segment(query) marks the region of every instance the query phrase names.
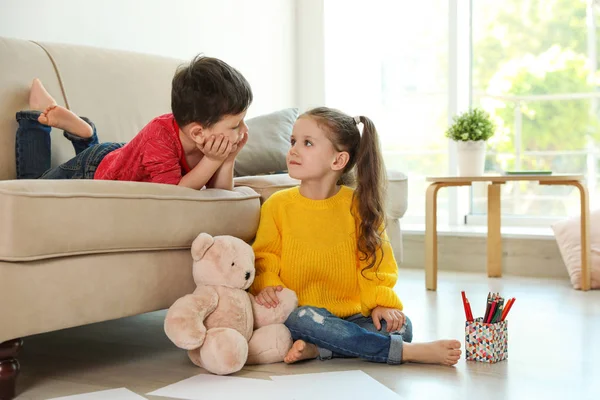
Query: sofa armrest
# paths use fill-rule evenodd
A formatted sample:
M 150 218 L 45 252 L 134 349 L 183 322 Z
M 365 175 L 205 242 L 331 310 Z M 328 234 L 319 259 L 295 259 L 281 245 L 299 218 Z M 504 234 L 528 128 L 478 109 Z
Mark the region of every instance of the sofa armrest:
M 247 176 L 234 178 L 234 187 L 247 187 L 258 193 L 260 196 L 261 205 L 273 194 L 278 191 L 294 187 L 299 185 L 300 181 L 292 178 L 287 174 L 274 174 L 268 175 Z
M 387 214 L 388 218 L 393 219 L 399 219 L 403 217 L 407 210 L 408 190 L 408 178 L 404 173 L 394 170 L 388 170 L 387 173 L 388 184 L 386 196 Z
M 274 193 L 280 190 L 291 188 L 299 185 L 300 181 L 292 178 L 287 174 L 275 174 L 271 175 L 249 176 L 234 178 L 235 187 L 248 187 L 252 189 L 260 195 L 262 203 Z M 388 186 L 386 196 L 387 214 L 388 218 L 395 219 L 400 219 L 405 213 L 407 209 L 407 177 L 404 173 L 393 170 L 387 170 Z

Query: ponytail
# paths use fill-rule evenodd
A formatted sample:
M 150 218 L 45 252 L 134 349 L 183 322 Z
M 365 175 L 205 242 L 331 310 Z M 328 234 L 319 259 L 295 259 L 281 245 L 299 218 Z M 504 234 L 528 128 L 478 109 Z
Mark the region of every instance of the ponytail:
M 373 122 L 367 117 L 361 116 L 357 118 L 363 123 L 363 129 L 357 154 L 356 163 L 356 188 L 354 193 L 356 209 L 358 213 L 360 222 L 357 227 L 358 237 L 358 247 L 361 254 L 360 260 L 366 262 L 367 266 L 363 268 L 362 273 L 371 268 L 377 268 L 381 260 L 377 260 L 377 253 L 382 247 L 382 238 L 386 220 L 384 201 L 384 187 L 386 180 L 386 175 L 378 134 Z

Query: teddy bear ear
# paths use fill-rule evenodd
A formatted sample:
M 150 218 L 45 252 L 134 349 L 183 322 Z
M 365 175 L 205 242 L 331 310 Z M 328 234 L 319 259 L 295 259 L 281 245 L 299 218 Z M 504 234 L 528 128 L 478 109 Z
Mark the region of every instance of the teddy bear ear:
M 193 241 L 191 249 L 192 256 L 195 261 L 202 259 L 206 252 L 214 243 L 214 238 L 210 235 L 206 233 L 200 233 L 194 241 Z

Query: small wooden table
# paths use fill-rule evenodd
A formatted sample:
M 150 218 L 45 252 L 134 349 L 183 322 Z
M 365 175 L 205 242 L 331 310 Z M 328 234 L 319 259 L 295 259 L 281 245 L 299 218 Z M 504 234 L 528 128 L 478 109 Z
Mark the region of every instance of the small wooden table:
M 487 193 L 488 203 L 487 256 L 487 271 L 489 277 L 500 277 L 502 273 L 501 265 L 502 255 L 501 228 L 501 200 L 500 193 L 501 185 L 509 181 L 536 181 L 543 185 L 568 185 L 578 187 L 580 195 L 581 214 L 581 288 L 585 291 L 590 290 L 591 282 L 591 273 L 590 262 L 591 258 L 590 245 L 589 201 L 587 188 L 582 182 L 584 178 L 583 175 L 568 175 L 555 174 L 551 175 L 500 175 L 469 177 L 428 177 L 427 181 L 431 183 L 426 192 L 425 270 L 426 274 L 426 288 L 430 290 L 436 290 L 437 284 L 438 251 L 437 246 L 437 194 L 439 189 L 443 187 L 462 186 L 469 186 L 474 182 L 490 182 Z

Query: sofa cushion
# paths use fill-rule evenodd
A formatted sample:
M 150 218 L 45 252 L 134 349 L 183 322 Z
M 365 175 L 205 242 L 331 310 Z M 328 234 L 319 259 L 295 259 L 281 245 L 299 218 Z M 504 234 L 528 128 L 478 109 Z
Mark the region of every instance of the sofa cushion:
M 246 120 L 249 131 L 248 141 L 237 157 L 235 167 L 235 172 L 236 176 L 247 176 L 265 174 L 287 170 L 286 161 L 286 155 L 290 147 L 290 139 L 293 126 L 298 116 L 298 109 L 290 108 L 259 116 Z
M 229 234 L 249 241 L 254 237 L 259 221 L 259 195 L 249 188 L 237 188 L 233 191 L 212 189 L 199 191 L 178 186 L 149 183 L 82 180 L 21 180 L 0 182 L 0 261 L 24 261 L 82 254 L 131 251 L 189 248 L 194 238 L 201 232 L 217 235 Z
M 301 182 L 292 178 L 287 174 L 275 174 L 269 175 L 242 177 L 235 178 L 235 187 L 249 187 L 261 195 L 261 203 L 267 199 L 274 193 L 278 191 L 296 186 Z M 407 210 L 407 176 L 399 171 L 387 170 L 388 185 L 386 198 L 387 214 L 387 218 L 397 219 L 401 218 Z

